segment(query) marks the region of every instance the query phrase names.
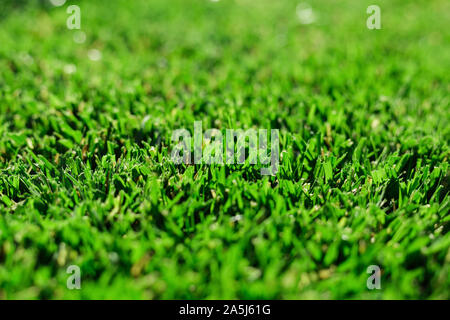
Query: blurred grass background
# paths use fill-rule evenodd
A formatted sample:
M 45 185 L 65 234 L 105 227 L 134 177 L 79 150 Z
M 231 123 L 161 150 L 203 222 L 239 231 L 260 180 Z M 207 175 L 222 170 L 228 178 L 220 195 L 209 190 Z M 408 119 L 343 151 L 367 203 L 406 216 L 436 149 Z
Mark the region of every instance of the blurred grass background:
M 310 1 L 315 21 L 302 25 L 296 10 L 301 1 L 235 0 L 70 1 L 58 8 L 45 1 L 2 1 L 0 5 L 0 243 L 0 298 L 445 298 L 449 297 L 448 174 L 449 102 L 449 1 L 376 1 L 381 8 L 382 30 L 366 29 L 366 9 L 373 1 Z M 177 167 L 167 161 L 171 131 L 183 127 L 193 130 L 193 120 L 203 120 L 204 128 L 279 128 L 282 132 L 281 150 L 285 152 L 278 177 L 260 179 L 253 167 Z M 383 268 L 382 291 L 367 291 L 365 268 L 374 263 Z M 70 264 L 79 264 L 82 270 L 82 291 L 67 291 L 65 268 Z M 81 31 L 66 29 L 67 6 L 72 4 L 81 6 Z M 324 174 L 323 163 L 331 163 L 332 177 Z

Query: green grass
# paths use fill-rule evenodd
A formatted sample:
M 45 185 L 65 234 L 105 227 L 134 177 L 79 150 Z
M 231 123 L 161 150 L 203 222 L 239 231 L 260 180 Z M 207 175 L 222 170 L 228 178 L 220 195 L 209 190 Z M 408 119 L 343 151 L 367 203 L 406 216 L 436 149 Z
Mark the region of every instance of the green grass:
M 310 25 L 300 25 L 295 12 L 298 1 L 248 0 L 137 0 L 117 1 L 70 1 L 63 7 L 53 7 L 46 2 L 2 1 L 0 17 L 0 298 L 152 298 L 335 299 L 450 298 L 449 167 L 450 109 L 449 105 L 450 33 L 448 26 L 450 6 L 446 0 L 311 1 L 317 20 Z M 184 127 L 192 131 L 194 120 L 202 120 L 205 128 L 280 129 L 282 157 L 277 176 L 261 177 L 258 165 L 174 165 L 170 160 L 172 131 Z M 66 29 L 66 6 L 79 3 L 86 42 L 79 45 L 72 40 L 76 31 Z M 382 30 L 366 29 L 366 6 L 377 3 L 381 7 Z M 66 268 L 73 264 L 81 266 L 81 290 L 66 289 Z M 367 290 L 367 266 L 375 264 L 382 268 L 381 290 Z M 99 62 L 88 59 L 92 48 L 103 53 Z

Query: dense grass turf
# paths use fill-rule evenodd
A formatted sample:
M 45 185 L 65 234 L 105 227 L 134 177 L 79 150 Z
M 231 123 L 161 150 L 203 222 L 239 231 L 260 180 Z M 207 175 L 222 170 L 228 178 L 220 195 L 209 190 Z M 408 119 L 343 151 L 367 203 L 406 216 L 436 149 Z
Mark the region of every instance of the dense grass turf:
M 449 298 L 450 277 L 449 192 L 449 81 L 450 59 L 449 2 L 445 0 L 312 1 L 316 22 L 301 25 L 295 11 L 298 1 L 248 0 L 135 0 L 113 1 L 79 1 L 86 42 L 77 44 L 78 32 L 66 29 L 66 7 L 53 7 L 46 2 L 2 2 L 0 18 L 0 298 Z M 175 165 L 170 162 L 171 133 L 182 126 L 192 131 L 194 120 L 202 120 L 205 128 L 280 129 L 282 158 L 277 176 L 261 177 L 258 165 Z M 366 7 L 376 2 L 382 9 L 382 31 L 366 29 Z M 66 289 L 66 267 L 73 264 L 81 266 L 81 290 Z M 375 264 L 382 268 L 381 290 L 368 291 L 366 267 Z

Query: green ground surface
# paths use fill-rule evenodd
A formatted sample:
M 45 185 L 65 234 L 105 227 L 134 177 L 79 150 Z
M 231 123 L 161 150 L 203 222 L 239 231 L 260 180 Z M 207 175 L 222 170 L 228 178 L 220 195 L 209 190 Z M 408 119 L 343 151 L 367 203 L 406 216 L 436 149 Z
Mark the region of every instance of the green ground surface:
M 298 1 L 208 0 L 69 1 L 62 7 L 53 7 L 46 2 L 4 1 L 0 5 L 0 298 L 253 298 L 351 298 L 443 298 L 450 298 L 449 169 L 450 108 L 449 103 L 450 35 L 449 23 L 450 4 L 447 0 L 419 1 L 311 1 L 316 19 L 312 24 L 301 24 L 295 11 Z M 258 165 L 174 165 L 170 160 L 172 131 L 184 127 L 192 131 L 194 120 L 202 120 L 204 128 L 280 129 L 282 158 L 277 176 L 261 177 Z M 76 3 L 80 5 L 85 43 L 75 43 L 78 32 L 66 29 L 67 5 Z M 382 30 L 366 29 L 366 7 L 372 3 L 381 6 Z M 367 266 L 378 265 L 382 268 L 381 290 L 367 290 Z M 81 290 L 66 289 L 67 266 L 81 266 Z M 101 52 L 98 62 L 90 58 Z

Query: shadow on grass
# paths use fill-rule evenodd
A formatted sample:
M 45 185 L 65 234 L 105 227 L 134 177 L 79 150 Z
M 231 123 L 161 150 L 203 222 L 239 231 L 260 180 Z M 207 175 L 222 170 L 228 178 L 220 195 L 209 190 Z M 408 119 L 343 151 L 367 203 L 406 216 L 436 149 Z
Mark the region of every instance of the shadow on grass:
M 0 21 L 6 17 L 12 12 L 26 8 L 30 8 L 47 9 L 53 6 L 50 0 L 0 0 Z M 79 4 L 81 0 L 77 0 L 75 4 Z M 65 4 L 66 5 L 70 2 L 67 0 Z M 73 2 L 75 1 L 70 1 Z M 70 3 L 73 4 L 75 3 Z

